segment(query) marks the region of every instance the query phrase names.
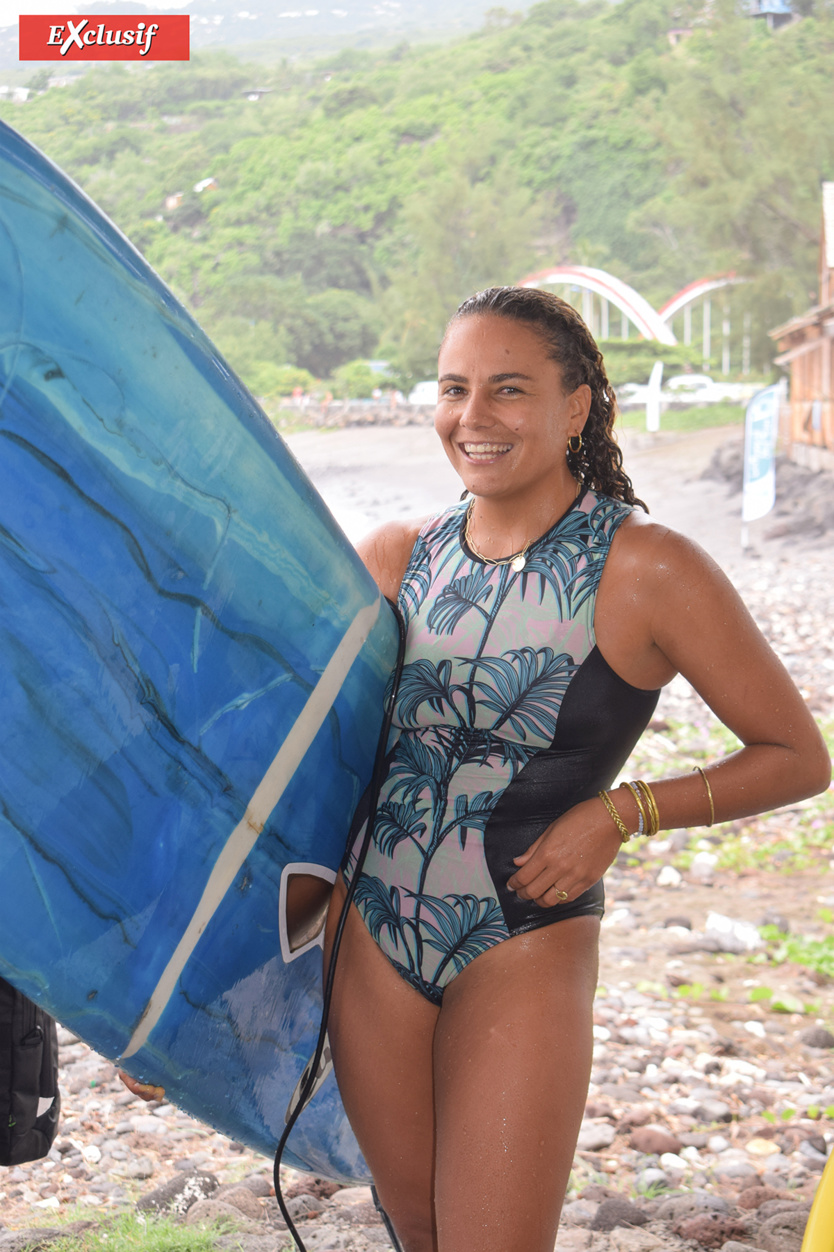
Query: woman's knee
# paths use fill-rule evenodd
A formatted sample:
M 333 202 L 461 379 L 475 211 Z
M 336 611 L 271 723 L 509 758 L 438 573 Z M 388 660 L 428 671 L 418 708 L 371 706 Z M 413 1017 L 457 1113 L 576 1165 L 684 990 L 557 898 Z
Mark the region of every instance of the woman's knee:
M 401 1236 L 399 1227 L 394 1227 L 399 1242 L 403 1252 L 437 1252 L 437 1243 L 431 1228 L 423 1226 L 417 1227 L 405 1227 Z
M 393 1204 L 390 1210 L 380 1198 L 403 1252 L 437 1252 L 437 1239 L 433 1211 L 431 1205 L 421 1205 L 408 1202 L 402 1205 Z

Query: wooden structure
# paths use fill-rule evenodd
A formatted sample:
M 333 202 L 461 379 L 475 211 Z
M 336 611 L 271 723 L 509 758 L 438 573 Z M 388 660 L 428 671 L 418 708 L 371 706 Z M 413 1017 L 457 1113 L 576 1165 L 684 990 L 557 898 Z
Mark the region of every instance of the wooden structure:
M 834 182 L 822 183 L 823 207 L 819 278 L 819 304 L 804 314 L 769 332 L 780 350 L 775 362 L 790 369 L 789 401 L 783 408 L 781 427 L 782 441 L 792 460 L 814 469 L 834 469 L 834 404 L 832 400 L 832 380 L 834 376 Z

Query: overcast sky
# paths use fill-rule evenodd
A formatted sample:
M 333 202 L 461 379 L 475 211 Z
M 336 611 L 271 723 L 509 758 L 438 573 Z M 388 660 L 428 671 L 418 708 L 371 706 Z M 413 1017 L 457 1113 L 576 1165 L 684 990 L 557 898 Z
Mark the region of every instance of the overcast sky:
M 8 0 L 0 0 L 0 27 L 18 25 L 18 14 L 54 14 L 69 15 L 85 11 L 87 6 L 82 3 L 65 3 L 65 0 Z M 153 0 L 153 5 L 148 7 L 149 12 L 163 11 L 173 8 L 183 8 L 182 0 Z

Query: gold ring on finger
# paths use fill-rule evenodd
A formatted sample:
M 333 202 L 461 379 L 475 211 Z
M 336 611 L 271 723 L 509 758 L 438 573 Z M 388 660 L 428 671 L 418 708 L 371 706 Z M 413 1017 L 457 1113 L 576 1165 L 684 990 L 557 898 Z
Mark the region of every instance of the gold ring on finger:
M 568 897 L 568 893 L 565 891 L 559 889 L 554 886 L 554 890 L 557 897 L 561 901 L 567 901 Z

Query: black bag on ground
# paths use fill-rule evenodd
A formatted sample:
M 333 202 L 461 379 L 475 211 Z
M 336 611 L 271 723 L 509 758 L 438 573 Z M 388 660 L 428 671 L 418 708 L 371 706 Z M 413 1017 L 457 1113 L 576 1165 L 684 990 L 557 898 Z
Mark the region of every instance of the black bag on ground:
M 58 1085 L 58 1052 L 56 1023 L 43 1010 L 5 981 L 0 978 L 0 1166 L 12 1166 L 42 1158 L 48 1154 L 58 1128 L 60 1105 Z

